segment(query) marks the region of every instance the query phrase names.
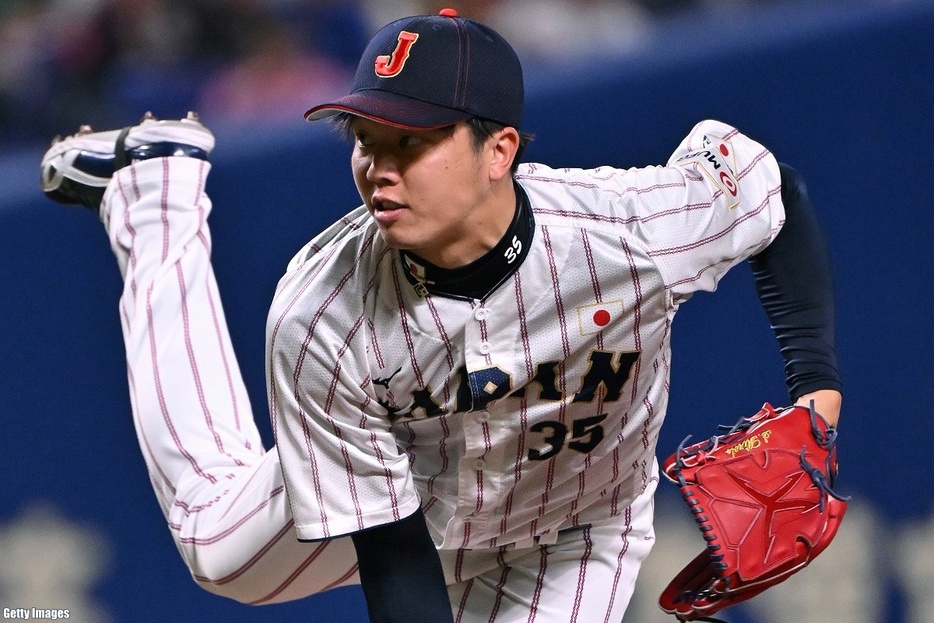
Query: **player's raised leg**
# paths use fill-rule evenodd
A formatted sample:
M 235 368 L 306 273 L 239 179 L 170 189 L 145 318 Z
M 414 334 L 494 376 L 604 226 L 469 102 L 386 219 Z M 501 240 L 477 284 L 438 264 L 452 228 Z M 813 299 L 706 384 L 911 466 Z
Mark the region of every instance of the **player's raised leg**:
M 149 117 L 128 130 L 95 133 L 88 128 L 51 146 L 43 161 L 43 191 L 57 202 L 83 204 L 100 211 L 125 281 L 119 308 L 126 350 L 131 402 L 137 435 L 152 483 L 178 548 L 195 578 L 206 590 L 256 605 L 289 600 L 357 581 L 355 552 L 349 539 L 310 544 L 296 541 L 276 450 L 264 451 L 228 334 L 210 258 L 212 238 L 206 221 L 212 205 L 204 189 L 214 137 L 194 116 L 179 121 L 159 121 Z

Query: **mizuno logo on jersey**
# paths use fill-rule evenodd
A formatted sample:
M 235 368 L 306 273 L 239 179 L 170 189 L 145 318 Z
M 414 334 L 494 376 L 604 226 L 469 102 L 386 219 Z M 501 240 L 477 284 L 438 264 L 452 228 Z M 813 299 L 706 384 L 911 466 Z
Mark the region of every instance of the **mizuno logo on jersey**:
M 733 149 L 728 141 L 705 135 L 702 143 L 704 148 L 681 157 L 674 162 L 675 166 L 689 166 L 694 165 L 722 192 L 728 203 L 728 208 L 733 209 L 739 202 L 739 184 L 735 174 L 736 167 Z

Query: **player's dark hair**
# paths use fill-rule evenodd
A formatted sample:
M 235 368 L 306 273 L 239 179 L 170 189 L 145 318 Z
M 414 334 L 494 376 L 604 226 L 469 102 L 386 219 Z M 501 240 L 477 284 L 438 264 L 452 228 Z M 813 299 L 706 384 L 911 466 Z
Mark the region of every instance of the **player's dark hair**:
M 352 124 L 355 115 L 346 112 L 342 112 L 336 114 L 329 119 L 331 125 L 340 135 L 343 139 L 352 142 L 354 138 Z
M 471 118 L 467 122 L 472 138 L 472 143 L 475 150 L 479 152 L 487 139 L 493 136 L 506 126 L 497 122 L 479 118 Z M 355 117 L 352 113 L 342 112 L 331 117 L 331 122 L 333 126 L 344 139 L 352 142 L 354 138 L 352 124 Z M 527 146 L 534 138 L 533 134 L 520 131 L 518 148 L 511 167 L 511 173 L 515 173 L 520 163 L 524 152 Z

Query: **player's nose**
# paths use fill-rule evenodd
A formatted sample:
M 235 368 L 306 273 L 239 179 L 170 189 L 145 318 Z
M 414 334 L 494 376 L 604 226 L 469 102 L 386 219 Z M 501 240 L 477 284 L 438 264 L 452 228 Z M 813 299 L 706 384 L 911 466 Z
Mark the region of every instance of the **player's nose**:
M 397 159 L 388 151 L 378 151 L 370 155 L 366 170 L 366 179 L 373 184 L 382 185 L 392 183 L 398 180 L 400 176 L 400 170 Z

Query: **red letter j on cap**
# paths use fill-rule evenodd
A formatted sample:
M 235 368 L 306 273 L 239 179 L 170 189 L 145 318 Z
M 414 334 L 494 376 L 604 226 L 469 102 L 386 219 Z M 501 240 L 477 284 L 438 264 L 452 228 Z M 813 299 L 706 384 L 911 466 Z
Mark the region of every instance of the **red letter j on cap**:
M 397 75 L 401 72 L 408 57 L 412 46 L 419 36 L 417 33 L 411 33 L 403 30 L 398 36 L 398 43 L 391 55 L 381 55 L 376 57 L 375 64 L 375 70 L 376 74 L 382 77 L 392 77 Z

